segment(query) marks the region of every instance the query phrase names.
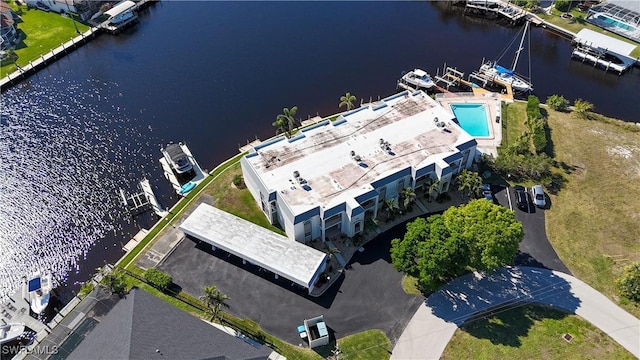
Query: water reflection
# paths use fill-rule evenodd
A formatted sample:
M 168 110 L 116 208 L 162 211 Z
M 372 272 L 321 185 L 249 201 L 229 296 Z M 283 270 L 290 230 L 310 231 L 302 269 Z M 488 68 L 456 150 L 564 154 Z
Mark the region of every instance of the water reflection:
M 120 179 L 137 179 L 136 169 L 126 163 L 132 159 L 141 162 L 149 161 L 149 134 L 129 127 L 127 118 L 122 116 L 116 101 L 110 101 L 109 97 L 118 97 L 117 86 L 91 80 L 89 86 L 57 80 L 63 91 L 55 91 L 49 86 L 45 87 L 35 83 L 12 91 L 10 96 L 2 95 L 2 111 L 0 117 L 0 246 L 0 296 L 5 295 L 21 283 L 21 277 L 37 269 L 51 269 L 58 280 L 65 281 L 69 272 L 77 271 L 82 260 L 95 242 L 110 233 L 123 233 L 122 226 L 131 220 L 123 215 L 115 195 L 118 187 L 128 188 L 130 184 L 123 184 Z

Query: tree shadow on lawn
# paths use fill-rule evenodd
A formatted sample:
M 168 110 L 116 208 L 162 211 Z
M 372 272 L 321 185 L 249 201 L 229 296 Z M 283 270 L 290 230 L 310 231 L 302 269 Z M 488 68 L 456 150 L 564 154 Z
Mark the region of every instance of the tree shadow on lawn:
M 547 306 L 539 304 L 531 304 L 513 303 L 502 306 L 477 314 L 471 319 L 461 326 L 461 330 L 478 339 L 486 339 L 495 345 L 501 345 L 513 347 L 520 347 L 522 344 L 520 338 L 527 336 L 530 328 L 538 321 L 545 319 L 552 319 L 559 320 L 564 318 L 569 314 Z
M 486 320 L 485 313 L 490 312 L 496 313 L 529 303 L 538 303 L 548 305 L 573 314 L 582 301 L 572 294 L 570 284 L 563 278 L 546 269 L 527 267 L 504 267 L 486 274 L 475 273 L 463 276 L 447 284 L 428 297 L 424 304 L 430 307 L 433 314 L 445 321 L 454 323 L 459 326 L 469 321 L 477 322 L 485 318 L 487 329 L 482 326 L 470 333 L 479 338 L 487 338 L 495 344 L 501 344 L 509 346 L 520 346 L 518 336 L 525 336 L 534 323 L 533 315 L 516 325 Z

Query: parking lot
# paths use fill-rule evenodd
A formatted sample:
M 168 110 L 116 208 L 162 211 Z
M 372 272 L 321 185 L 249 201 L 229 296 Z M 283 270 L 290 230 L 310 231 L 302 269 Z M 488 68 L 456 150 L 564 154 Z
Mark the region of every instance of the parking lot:
M 567 267 L 562 262 L 548 240 L 546 233 L 545 220 L 545 209 L 541 209 L 534 206 L 531 200 L 531 192 L 529 188 L 526 189 L 528 193 L 528 206 L 520 210 L 516 205 L 516 194 L 512 187 L 507 188 L 499 186 L 492 186 L 492 190 L 494 194 L 494 199 L 501 205 L 514 210 L 516 219 L 522 222 L 524 231 L 524 238 L 519 247 L 519 253 L 516 259 L 516 265 L 544 267 L 545 268 L 571 274 Z
M 249 318 L 257 322 L 268 332 L 292 344 L 301 343 L 296 329 L 304 320 L 322 314 L 335 337 L 339 338 L 369 329 L 379 329 L 385 332 L 392 342 L 398 338 L 411 317 L 424 299 L 420 296 L 407 295 L 401 288 L 402 275 L 393 269 L 389 253 L 391 239 L 402 235 L 405 229 L 404 225 L 400 225 L 366 244 L 365 251 L 354 256 L 349 269 L 323 296 L 316 298 L 310 297 L 305 289 L 294 286 L 288 281 L 281 279 L 275 280 L 272 276 L 250 264 L 243 265 L 241 260 L 228 256 L 222 251 L 212 251 L 210 246 L 185 238 L 158 267 L 173 276 L 173 281 L 185 291 L 197 297 L 203 294 L 203 286 L 216 285 L 221 292 L 230 296 L 228 312 L 242 318 Z

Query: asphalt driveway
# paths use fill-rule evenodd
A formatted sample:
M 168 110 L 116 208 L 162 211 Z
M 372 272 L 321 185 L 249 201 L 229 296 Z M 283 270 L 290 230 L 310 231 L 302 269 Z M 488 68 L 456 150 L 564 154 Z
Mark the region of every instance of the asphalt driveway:
M 391 239 L 402 235 L 405 229 L 404 224 L 399 226 L 379 236 L 368 244 L 365 251 L 354 256 L 349 268 L 333 286 L 323 296 L 316 298 L 308 296 L 304 290 L 283 279 L 276 280 L 265 272 L 250 264 L 243 265 L 241 260 L 219 250 L 212 252 L 210 246 L 188 238 L 183 240 L 158 267 L 173 276 L 173 281 L 185 291 L 195 296 L 203 295 L 203 286 L 216 285 L 221 292 L 230 296 L 228 312 L 236 316 L 249 318 L 257 322 L 268 332 L 292 344 L 301 343 L 296 329 L 305 319 L 322 314 L 335 337 L 339 338 L 370 329 L 381 329 L 394 344 L 424 298 L 406 294 L 401 287 L 402 274 L 393 269 L 389 253 Z
M 520 245 L 518 254 L 516 258 L 515 265 L 520 266 L 527 266 L 540 267 L 565 273 L 572 274 L 560 259 L 548 240 L 546 233 L 545 220 L 545 210 L 535 207 L 530 201 L 528 209 L 523 210 L 516 207 L 515 202 L 515 193 L 513 188 L 496 187 L 492 187 L 494 194 L 494 198 L 500 205 L 510 208 L 511 201 L 511 207 L 515 212 L 516 219 L 522 222 L 524 231 L 524 238 Z

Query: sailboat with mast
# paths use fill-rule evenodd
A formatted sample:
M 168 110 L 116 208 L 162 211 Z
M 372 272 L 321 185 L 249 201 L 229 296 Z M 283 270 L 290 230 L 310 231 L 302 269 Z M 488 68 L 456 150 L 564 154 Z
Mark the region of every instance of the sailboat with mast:
M 530 80 L 521 75 L 517 74 L 515 71 L 517 65 L 520 57 L 520 53 L 524 50 L 523 44 L 529 29 L 529 21 L 527 21 L 525 25 L 520 43 L 513 62 L 511 68 L 504 67 L 498 64 L 497 60 L 484 62 L 480 67 L 479 72 L 485 76 L 490 80 L 499 83 L 509 84 L 515 92 L 529 92 L 533 91 L 533 85 Z

